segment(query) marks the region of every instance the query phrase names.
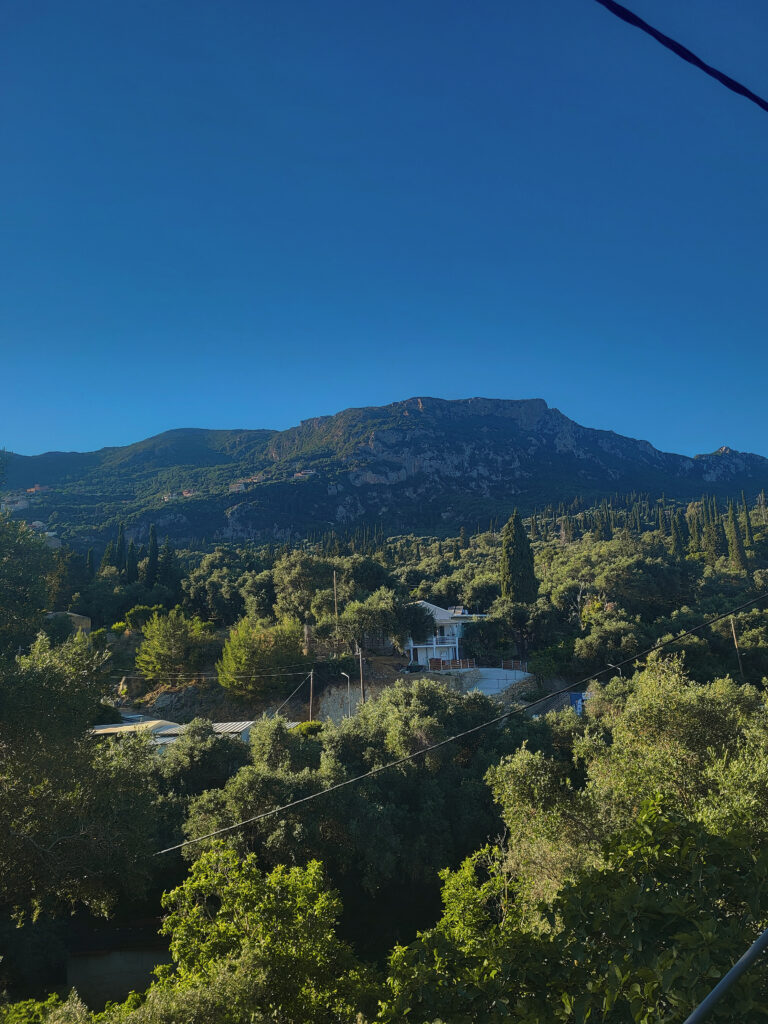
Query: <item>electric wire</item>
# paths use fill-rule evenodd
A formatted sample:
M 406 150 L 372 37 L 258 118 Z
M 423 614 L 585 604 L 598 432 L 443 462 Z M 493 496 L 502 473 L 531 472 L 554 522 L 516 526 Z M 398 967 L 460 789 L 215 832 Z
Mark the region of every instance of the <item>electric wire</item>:
M 600 5 L 625 22 L 649 35 L 663 46 L 681 58 L 717 81 L 730 90 L 754 103 L 764 111 L 768 113 L 768 102 L 746 86 L 707 63 L 683 45 L 652 26 L 630 10 L 613 0 L 596 0 Z
M 763 591 L 755 597 L 736 606 L 728 611 L 708 619 L 683 633 L 660 642 L 645 650 L 594 673 L 555 692 L 547 694 L 536 700 L 503 713 L 491 719 L 366 772 L 252 817 L 157 851 L 154 856 L 170 853 L 232 831 L 284 812 L 325 795 L 367 779 L 478 732 L 512 717 L 528 712 L 534 707 L 583 686 L 608 672 L 618 669 L 629 663 L 634 663 L 657 651 L 677 643 L 681 640 L 739 611 L 752 606 L 768 596 L 768 591 Z
M 301 682 L 273 714 L 272 717 L 276 717 L 280 712 L 298 692 L 310 678 L 311 674 L 307 674 Z
M 218 673 L 182 673 L 178 674 L 166 673 L 157 673 L 152 676 L 152 680 L 186 681 L 204 679 L 218 679 Z M 282 678 L 288 676 L 295 677 L 301 675 L 306 675 L 306 666 L 300 671 L 255 672 L 247 674 L 240 674 L 227 677 L 240 680 L 252 680 L 264 678 Z M 112 673 L 110 678 L 134 678 L 141 679 L 146 678 L 138 674 Z

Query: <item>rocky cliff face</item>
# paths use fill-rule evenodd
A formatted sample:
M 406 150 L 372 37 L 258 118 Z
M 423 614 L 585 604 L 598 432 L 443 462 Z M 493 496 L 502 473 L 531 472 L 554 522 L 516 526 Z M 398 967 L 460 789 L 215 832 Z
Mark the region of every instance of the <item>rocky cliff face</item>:
M 51 489 L 38 497 L 33 519 L 52 512 L 84 540 L 119 518 L 127 521 L 129 532 L 140 538 L 153 520 L 179 542 L 197 539 L 285 539 L 298 533 L 379 523 L 389 532 L 447 531 L 508 515 L 514 506 L 527 510 L 579 496 L 592 501 L 617 492 L 647 492 L 690 500 L 704 491 L 733 496 L 743 489 L 752 496 L 768 485 L 768 459 L 727 449 L 693 458 L 661 452 L 647 442 L 580 426 L 540 399 L 516 400 L 415 398 L 378 408 L 350 409 L 332 416 L 316 418 L 285 431 L 175 431 L 126 448 L 74 456 L 52 453 L 35 458 L 10 458 L 9 484 L 49 484 Z

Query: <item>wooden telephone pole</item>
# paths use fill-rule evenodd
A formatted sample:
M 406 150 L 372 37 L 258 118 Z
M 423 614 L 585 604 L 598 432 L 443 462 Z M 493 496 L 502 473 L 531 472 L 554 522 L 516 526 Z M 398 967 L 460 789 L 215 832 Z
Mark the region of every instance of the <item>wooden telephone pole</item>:
M 737 655 L 742 683 L 746 682 L 745 681 L 741 656 L 736 633 L 734 617 L 732 615 L 730 618 L 734 643 Z
M 313 668 L 310 673 L 310 688 L 309 711 L 309 721 L 312 722 L 313 720 L 313 690 L 314 672 Z
M 366 698 L 365 693 L 365 689 L 363 671 L 363 656 L 362 649 L 360 646 L 359 651 L 359 671 L 360 677 L 361 699 L 361 703 L 364 704 Z

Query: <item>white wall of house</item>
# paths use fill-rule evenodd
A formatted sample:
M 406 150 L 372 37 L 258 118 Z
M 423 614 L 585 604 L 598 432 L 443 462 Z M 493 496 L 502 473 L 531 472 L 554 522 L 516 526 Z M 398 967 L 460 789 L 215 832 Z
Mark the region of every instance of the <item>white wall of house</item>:
M 481 615 L 470 615 L 460 608 L 444 609 L 425 601 L 417 602 L 432 614 L 435 621 L 435 634 L 423 643 L 415 643 L 412 638 L 407 638 L 406 649 L 411 661 L 427 666 L 430 659 L 457 660 L 461 657 L 461 639 L 466 623 L 486 617 Z

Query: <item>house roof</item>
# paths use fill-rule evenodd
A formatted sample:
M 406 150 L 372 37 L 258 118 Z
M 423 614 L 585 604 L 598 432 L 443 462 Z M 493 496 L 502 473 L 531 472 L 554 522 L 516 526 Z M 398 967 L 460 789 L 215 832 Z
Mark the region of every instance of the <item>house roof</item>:
M 102 725 L 97 725 L 90 730 L 91 734 L 97 736 L 104 736 L 136 733 L 148 731 L 154 734 L 161 733 L 169 733 L 179 728 L 178 724 L 165 720 L 147 720 L 136 722 L 125 722 Z
M 450 611 L 423 600 L 416 602 L 430 612 L 437 623 L 452 621 L 452 616 Z
M 254 725 L 254 719 L 234 722 L 215 722 L 211 723 L 215 734 L 222 735 L 239 735 Z M 187 728 L 186 724 L 177 725 L 173 723 L 171 728 L 162 730 L 163 736 L 178 736 Z
M 437 624 L 441 624 L 454 622 L 460 619 L 466 620 L 471 619 L 481 619 L 486 617 L 483 615 L 469 613 L 463 606 L 453 606 L 447 609 L 442 608 L 424 600 L 417 601 L 417 603 L 431 612 Z

